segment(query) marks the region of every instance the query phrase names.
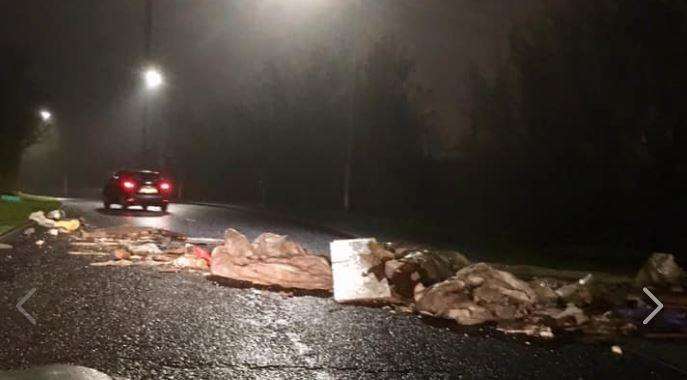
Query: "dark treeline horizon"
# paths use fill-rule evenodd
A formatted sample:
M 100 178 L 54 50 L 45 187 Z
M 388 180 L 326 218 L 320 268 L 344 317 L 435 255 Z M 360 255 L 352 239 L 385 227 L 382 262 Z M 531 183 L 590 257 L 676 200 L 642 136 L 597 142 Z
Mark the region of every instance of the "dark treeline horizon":
M 233 93 L 210 103 L 202 88 L 190 89 L 189 79 L 173 75 L 169 90 L 158 98 L 157 126 L 161 126 L 157 156 L 145 163 L 129 152 L 124 160 L 103 164 L 72 186 L 99 187 L 98 175 L 125 165 L 166 167 L 183 187 L 185 198 L 263 203 L 270 207 L 342 210 L 344 169 L 352 130 L 351 206 L 352 212 L 427 223 L 455 241 L 483 239 L 505 235 L 522 240 L 587 244 L 610 243 L 638 251 L 663 250 L 679 254 L 686 247 L 680 223 L 685 215 L 686 167 L 685 107 L 681 104 L 686 83 L 687 6 L 681 1 L 637 0 L 605 0 L 582 2 L 532 0 L 528 13 L 505 21 L 503 58 L 486 60 L 453 52 L 447 64 L 436 66 L 456 90 L 447 92 L 440 82 L 430 80 L 417 44 L 409 44 L 401 29 L 374 27 L 373 10 L 344 6 L 323 12 L 309 28 L 317 31 L 317 38 L 261 53 L 260 59 L 233 84 Z M 465 110 L 466 122 L 457 122 L 446 107 Z M 207 112 L 222 116 L 222 121 L 206 119 Z M 445 34 L 437 33 L 435 39 L 451 39 Z

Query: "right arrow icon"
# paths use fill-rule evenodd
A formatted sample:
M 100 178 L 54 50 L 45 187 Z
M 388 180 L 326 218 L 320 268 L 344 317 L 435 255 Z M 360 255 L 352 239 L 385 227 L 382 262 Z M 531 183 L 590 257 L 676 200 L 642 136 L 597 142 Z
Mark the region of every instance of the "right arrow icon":
M 644 320 L 643 323 L 645 325 L 649 323 L 662 309 L 663 308 L 663 304 L 647 289 L 649 288 L 644 287 L 643 290 L 645 293 L 657 306 Z

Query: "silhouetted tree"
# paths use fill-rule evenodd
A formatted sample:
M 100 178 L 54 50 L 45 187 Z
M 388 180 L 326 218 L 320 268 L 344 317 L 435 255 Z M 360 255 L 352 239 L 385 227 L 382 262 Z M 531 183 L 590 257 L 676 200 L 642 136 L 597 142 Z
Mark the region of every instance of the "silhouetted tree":
M 29 76 L 30 63 L 21 51 L 11 47 L 3 49 L 3 56 L 0 60 L 0 190 L 9 191 L 15 189 L 19 166 L 22 154 L 26 148 L 38 140 L 43 130 L 42 125 L 37 113 L 37 108 L 39 97 L 36 90 L 36 85 Z

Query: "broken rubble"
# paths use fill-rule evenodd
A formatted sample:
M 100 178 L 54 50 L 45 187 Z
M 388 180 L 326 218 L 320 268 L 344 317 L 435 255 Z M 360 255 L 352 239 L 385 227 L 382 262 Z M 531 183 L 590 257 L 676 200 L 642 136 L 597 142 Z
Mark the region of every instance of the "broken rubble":
M 415 265 L 418 269 L 422 283 L 426 286 L 442 281 L 452 276 L 458 271 L 467 266 L 470 265 L 470 261 L 463 255 L 454 251 L 414 251 L 409 253 L 398 259 L 400 262 Z
M 295 243 L 289 241 L 284 237 L 272 234 L 258 237 L 252 245 L 245 236 L 233 229 L 228 229 L 225 234 L 225 243 L 215 248 L 211 256 L 211 269 L 213 275 L 263 286 L 278 286 L 284 288 L 292 288 L 310 290 L 331 290 L 332 286 L 331 270 L 326 259 L 309 253 Z
M 412 298 L 415 286 L 418 282 L 422 282 L 425 287 L 444 280 L 452 276 L 459 270 L 470 264 L 469 260 L 463 255 L 457 252 L 445 251 L 413 250 L 415 251 L 403 251 L 403 256 L 391 259 L 385 262 L 384 272 L 391 285 L 394 294 L 402 299 L 408 299 Z
M 558 315 L 553 316 L 554 319 L 559 320 L 571 319 L 575 325 L 581 325 L 587 322 L 590 319 L 585 315 L 584 311 L 572 303 L 568 303 L 565 310 L 561 311 Z
M 32 213 L 31 213 L 28 218 L 28 219 L 33 221 L 37 223 L 39 225 L 46 228 L 54 228 L 55 226 L 55 221 L 46 217 L 43 211 L 37 211 Z
M 192 246 L 192 251 L 194 256 L 199 259 L 205 260 L 208 267 L 211 265 L 211 254 L 205 250 L 197 246 Z
M 554 334 L 551 328 L 544 325 L 531 323 L 520 321 L 502 321 L 497 324 L 497 330 L 507 334 L 516 334 L 548 339 L 554 338 Z
M 12 245 L 7 244 L 3 243 L 0 243 L 0 250 L 9 250 L 13 248 Z
M 127 250 L 133 254 L 144 255 L 149 255 L 160 254 L 164 252 L 154 243 L 146 243 L 144 244 L 131 244 L 127 245 Z
M 131 254 L 129 251 L 122 249 L 116 249 L 113 251 L 113 255 L 114 259 L 119 260 L 129 259 L 131 258 Z
M 683 269 L 678 266 L 673 255 L 665 253 L 653 253 L 646 262 L 639 272 L 636 278 L 636 282 L 640 286 L 671 287 L 680 287 L 685 278 L 685 273 Z
M 161 242 L 182 241 L 186 240 L 186 236 L 181 234 L 162 229 L 159 229 L 126 225 L 112 227 L 100 228 L 90 231 L 82 231 L 81 236 L 82 240 L 96 241 L 96 239 L 127 240 L 134 241 L 139 243 L 156 241 Z
M 80 221 L 77 219 L 73 219 L 71 220 L 61 220 L 54 222 L 54 226 L 64 232 L 69 233 L 73 232 L 79 229 L 80 227 Z
M 133 262 L 129 260 L 123 259 L 121 260 L 108 260 L 108 261 L 89 263 L 91 264 L 88 265 L 97 267 L 104 266 L 115 266 L 120 267 L 129 266 L 133 264 Z
M 58 228 L 63 231 L 69 233 L 78 230 L 80 226 L 80 222 L 78 219 L 66 220 L 61 220 L 61 219 L 57 221 L 47 217 L 43 211 L 36 211 L 29 215 L 28 219 L 33 221 L 39 225 L 46 228 Z M 54 212 L 58 210 L 52 211 Z
M 373 239 L 354 239 L 350 240 L 336 240 L 330 243 L 330 256 L 331 254 L 334 291 L 334 299 L 338 302 L 386 302 L 391 300 L 391 290 L 387 279 L 383 273 L 382 260 L 371 252 L 370 246 L 377 242 Z M 374 269 L 380 267 L 380 272 Z
M 68 253 L 69 255 L 82 256 L 109 256 L 109 254 L 105 252 L 93 251 L 69 251 Z
M 575 282 L 562 286 L 555 291 L 558 296 L 565 301 L 573 303 L 580 306 L 591 304 L 593 300 L 593 296 L 591 292 L 590 287 L 593 277 L 591 274 L 587 274 L 587 275 Z
M 153 261 L 164 262 L 170 262 L 174 261 L 177 257 L 172 255 L 166 254 L 159 254 L 151 256 L 151 258 Z
M 529 282 L 530 287 L 532 288 L 536 295 L 538 304 L 542 305 L 549 306 L 555 305 L 558 300 L 559 296 L 553 289 L 557 286 L 557 281 L 550 279 L 539 278 L 535 278 Z
M 208 265 L 206 260 L 189 255 L 184 255 L 173 260 L 172 263 L 175 267 L 182 268 L 203 270 L 208 269 Z
M 419 311 L 440 317 L 455 319 L 459 324 L 470 325 L 477 324 L 489 321 L 518 319 L 530 313 L 536 302 L 536 294 L 527 283 L 518 279 L 510 273 L 496 270 L 484 263 L 477 263 L 469 266 L 458 271 L 455 276 L 434 285 L 426 289 L 420 289 L 415 296 L 416 307 Z
M 59 220 L 63 219 L 66 215 L 64 211 L 60 209 L 56 209 L 51 211 L 46 214 L 46 217 L 53 220 Z

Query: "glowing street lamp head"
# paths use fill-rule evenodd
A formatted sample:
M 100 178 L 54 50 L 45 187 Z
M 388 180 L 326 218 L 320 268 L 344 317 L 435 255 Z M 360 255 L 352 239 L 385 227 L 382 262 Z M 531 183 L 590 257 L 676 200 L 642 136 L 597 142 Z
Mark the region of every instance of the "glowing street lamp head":
M 41 109 L 39 112 L 39 114 L 41 118 L 44 122 L 46 122 L 50 121 L 52 117 L 52 113 L 49 111 L 45 109 Z
M 157 88 L 162 85 L 163 81 L 163 77 L 159 71 L 153 68 L 145 70 L 144 77 L 145 83 L 147 88 L 152 90 Z

